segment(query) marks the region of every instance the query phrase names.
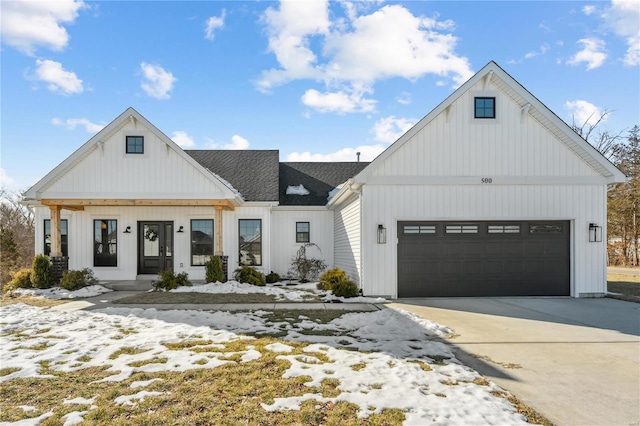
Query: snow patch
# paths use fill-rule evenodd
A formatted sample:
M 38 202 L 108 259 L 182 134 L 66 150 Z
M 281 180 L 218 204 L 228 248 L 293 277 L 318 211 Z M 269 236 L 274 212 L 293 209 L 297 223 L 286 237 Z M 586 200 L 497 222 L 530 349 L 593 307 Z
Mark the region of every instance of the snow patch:
M 305 196 L 310 194 L 309 190 L 308 190 L 301 184 L 297 186 L 288 186 L 286 190 L 286 195 L 296 195 Z

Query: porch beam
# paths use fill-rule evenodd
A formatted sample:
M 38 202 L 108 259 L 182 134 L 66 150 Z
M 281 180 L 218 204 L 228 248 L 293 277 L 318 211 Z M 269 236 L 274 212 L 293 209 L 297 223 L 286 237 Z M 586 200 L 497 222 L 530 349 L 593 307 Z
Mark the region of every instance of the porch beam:
M 61 242 L 61 206 L 50 206 L 51 242 L 51 246 L 50 257 L 62 257 Z
M 219 207 L 225 210 L 235 210 L 235 206 L 231 200 L 223 199 L 41 199 L 41 204 L 49 206 L 58 206 L 62 208 L 69 209 L 83 210 L 85 206 L 208 206 Z
M 215 206 L 215 241 L 214 254 L 217 256 L 221 256 L 224 254 L 223 251 L 223 206 Z

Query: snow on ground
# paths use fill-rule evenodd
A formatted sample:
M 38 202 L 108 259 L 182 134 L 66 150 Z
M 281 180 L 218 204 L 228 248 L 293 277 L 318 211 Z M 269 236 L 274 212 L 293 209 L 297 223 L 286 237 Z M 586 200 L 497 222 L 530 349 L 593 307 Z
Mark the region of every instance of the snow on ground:
M 389 301 L 383 298 L 364 297 L 362 296 L 350 298 L 339 297 L 332 295 L 331 291 L 321 291 L 317 289 L 317 283 L 312 283 L 296 284 L 291 286 L 278 283 L 276 285 L 270 284 L 263 286 L 257 286 L 249 284 L 236 282 L 232 280 L 224 283 L 219 283 L 195 284 L 190 287 L 179 287 L 169 292 L 194 292 L 219 294 L 223 293 L 246 294 L 260 293 L 264 294 L 273 295 L 277 301 L 287 301 L 300 302 L 305 301 L 316 295 L 320 296 L 323 302 L 356 303 L 385 303 Z
M 303 355 L 290 354 L 284 342 L 265 348 L 291 363 L 284 377 L 310 376 L 309 392 L 292 398 L 276 398 L 274 404 L 262 406 L 269 411 L 299 409 L 301 402 L 310 399 L 321 401 L 350 401 L 359 407 L 358 416 L 364 417 L 387 408 L 405 409 L 407 424 L 525 424 L 524 419 L 507 400 L 493 396 L 490 392 L 498 389 L 495 385 L 483 386 L 472 382 L 481 376 L 454 358 L 450 347 L 434 339 L 452 330 L 406 312 L 389 309 L 364 313 L 349 313 L 326 324 L 317 323 L 303 316 L 298 317 L 299 322 L 270 322 L 267 311 L 241 312 L 109 308 L 97 311 L 60 312 L 21 304 L 0 307 L 0 363 L 4 369 L 19 369 L 0 378 L 0 382 L 22 377 L 46 377 L 39 373 L 41 361 L 47 361 L 53 370 L 72 371 L 93 366 L 111 365 L 108 371 L 113 374 L 103 381 L 123 381 L 136 372 L 184 371 L 192 369 L 213 368 L 231 362 L 223 351 L 226 342 L 242 340 L 247 343 L 240 362 L 250 362 L 262 356 L 244 333 L 273 333 L 286 331 L 285 341 L 310 342 Z M 338 380 L 340 393 L 336 398 L 325 398 L 313 390 L 326 378 Z M 131 394 L 115 397 L 114 404 L 132 404 L 154 393 L 133 389 Z M 187 340 L 211 340 L 211 345 L 168 350 L 165 344 Z M 73 412 L 67 419 L 70 425 L 82 421 L 83 412 Z M 331 362 L 323 363 L 316 353 L 323 353 Z M 143 388 L 152 382 L 137 382 L 135 388 Z M 167 362 L 152 362 L 165 357 Z M 68 401 L 74 401 L 74 395 L 69 395 Z
M 14 290 L 14 293 L 28 296 L 39 296 L 52 299 L 63 299 L 86 298 L 96 296 L 113 291 L 100 285 L 92 285 L 78 290 L 72 291 L 67 290 L 60 287 L 55 287 L 47 289 L 18 289 Z

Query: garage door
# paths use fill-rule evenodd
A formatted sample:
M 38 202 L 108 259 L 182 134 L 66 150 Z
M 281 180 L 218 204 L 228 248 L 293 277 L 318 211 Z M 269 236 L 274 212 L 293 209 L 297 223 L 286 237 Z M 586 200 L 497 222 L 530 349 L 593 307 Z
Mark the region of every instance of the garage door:
M 440 222 L 413 222 L 398 222 L 398 297 L 502 296 L 561 296 L 570 294 L 570 227 L 568 221 Z

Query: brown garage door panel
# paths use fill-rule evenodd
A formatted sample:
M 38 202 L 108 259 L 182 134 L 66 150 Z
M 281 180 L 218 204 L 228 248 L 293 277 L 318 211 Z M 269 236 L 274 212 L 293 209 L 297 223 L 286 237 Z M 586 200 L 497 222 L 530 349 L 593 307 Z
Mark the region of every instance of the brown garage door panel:
M 398 222 L 398 297 L 499 296 L 557 296 L 570 294 L 570 256 L 569 221 L 524 221 L 520 222 Z M 435 233 L 416 233 L 415 229 L 427 229 L 436 229 Z M 468 233 L 455 231 L 477 229 Z

